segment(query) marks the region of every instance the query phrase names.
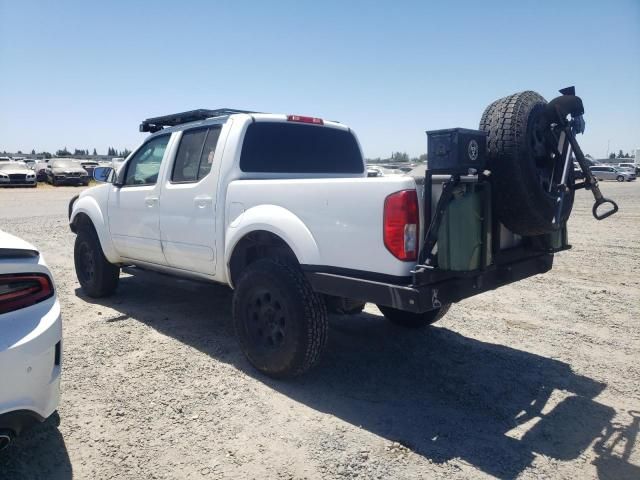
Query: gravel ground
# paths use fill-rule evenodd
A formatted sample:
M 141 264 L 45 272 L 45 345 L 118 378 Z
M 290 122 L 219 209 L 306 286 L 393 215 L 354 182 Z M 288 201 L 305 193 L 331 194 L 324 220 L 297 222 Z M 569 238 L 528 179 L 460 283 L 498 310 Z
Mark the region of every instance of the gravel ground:
M 78 189 L 71 187 L 0 190 L 0 228 L 33 242 L 43 251 L 56 279 L 64 320 L 64 344 L 62 398 L 58 416 L 24 434 L 0 456 L 0 479 L 129 478 L 133 479 L 194 478 L 316 479 L 327 478 L 420 479 L 425 478 L 640 479 L 640 243 L 640 184 L 604 183 L 604 192 L 620 202 L 620 214 L 599 223 L 591 218 L 589 193 L 579 191 L 569 229 L 573 250 L 558 255 L 552 272 L 456 304 L 436 327 L 420 332 L 402 330 L 387 323 L 372 304 L 358 317 L 333 317 L 328 348 L 320 366 L 302 378 L 287 382 L 276 382 L 254 372 L 237 349 L 230 320 L 230 290 L 219 286 L 192 283 L 147 273 L 123 277 L 116 297 L 96 302 L 84 297 L 77 287 L 72 258 L 74 236 L 67 227 L 66 202 Z

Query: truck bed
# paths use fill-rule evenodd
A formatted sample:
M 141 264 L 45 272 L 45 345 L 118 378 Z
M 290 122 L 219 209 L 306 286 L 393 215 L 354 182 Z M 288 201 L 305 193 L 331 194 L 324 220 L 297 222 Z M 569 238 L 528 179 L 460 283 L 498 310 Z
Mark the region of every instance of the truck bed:
M 383 211 L 385 198 L 394 192 L 417 188 L 413 177 L 399 176 L 376 178 L 342 178 L 237 180 L 229 183 L 227 194 L 226 228 L 241 223 L 243 216 L 249 215 L 252 208 L 268 203 L 284 210 L 274 209 L 274 214 L 286 216 L 290 214 L 299 219 L 317 247 L 317 252 L 302 251 L 299 241 L 288 242 L 294 250 L 300 248 L 296 253 L 303 268 L 332 273 L 349 273 L 352 277 L 398 279 L 409 277 L 416 263 L 397 260 L 386 248 L 383 241 Z M 276 219 L 264 228 L 278 224 Z M 287 231 L 276 232 L 286 237 Z

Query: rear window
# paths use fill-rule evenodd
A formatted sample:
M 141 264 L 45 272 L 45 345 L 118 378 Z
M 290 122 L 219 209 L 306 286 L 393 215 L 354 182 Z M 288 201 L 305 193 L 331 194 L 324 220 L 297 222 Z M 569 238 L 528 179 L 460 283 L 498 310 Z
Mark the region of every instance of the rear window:
M 363 160 L 356 139 L 350 132 L 334 128 L 286 123 L 256 122 L 248 127 L 241 152 L 240 165 L 241 170 L 247 172 L 280 173 L 334 173 L 355 174 L 364 172 Z

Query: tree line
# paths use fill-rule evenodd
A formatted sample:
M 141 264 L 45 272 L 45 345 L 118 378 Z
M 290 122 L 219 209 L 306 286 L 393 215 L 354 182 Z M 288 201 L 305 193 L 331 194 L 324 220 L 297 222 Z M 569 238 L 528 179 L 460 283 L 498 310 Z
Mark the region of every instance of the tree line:
M 623 152 L 623 151 L 624 150 L 620 149 L 617 155 L 613 152 L 609 154 L 609 159 L 614 159 L 618 158 L 623 159 L 633 158 L 633 155 L 631 155 L 628 153 Z
M 411 157 L 405 152 L 392 152 L 391 157 L 387 158 L 383 158 L 379 157 L 375 158 L 369 158 L 365 159 L 366 163 L 425 163 L 427 160 L 427 154 L 422 154 L 416 157 Z
M 422 154 L 417 157 L 411 157 L 405 152 L 393 152 L 389 158 L 383 158 L 379 157 L 375 158 L 369 158 L 365 159 L 366 163 L 423 163 L 427 162 L 427 154 Z M 628 159 L 633 158 L 633 155 L 620 149 L 617 154 L 613 152 L 609 154 L 609 159 Z M 592 163 L 596 160 L 591 155 L 587 154 L 586 156 Z

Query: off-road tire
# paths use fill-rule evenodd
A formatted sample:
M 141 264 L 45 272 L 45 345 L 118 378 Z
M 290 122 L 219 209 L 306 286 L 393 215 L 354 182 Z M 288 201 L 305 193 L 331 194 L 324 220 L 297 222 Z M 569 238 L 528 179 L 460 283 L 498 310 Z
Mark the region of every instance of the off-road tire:
M 119 279 L 120 268 L 110 263 L 104 256 L 97 234 L 92 226 L 83 226 L 78 232 L 75 242 L 74 249 L 74 260 L 76 275 L 84 293 L 90 297 L 95 298 L 105 297 L 113 294 L 117 287 Z
M 395 308 L 379 305 L 378 308 L 388 321 L 394 324 L 402 327 L 415 329 L 422 328 L 429 326 L 441 319 L 447 313 L 450 308 L 451 304 L 446 304 L 439 308 L 425 312 L 420 314 L 396 309 Z
M 553 223 L 558 195 L 549 191 L 549 184 L 555 184 L 543 167 L 551 166 L 556 162 L 545 149 L 538 147 L 544 143 L 540 134 L 546 100 L 536 92 L 525 91 L 497 100 L 487 107 L 482 116 L 479 127 L 483 131 L 487 132 L 487 145 L 488 167 L 491 172 L 493 200 L 499 220 L 510 230 L 518 235 L 531 236 L 545 234 L 556 230 L 557 225 Z M 562 224 L 569 218 L 573 204 L 574 192 L 572 191 L 564 197 L 563 211 L 558 223 Z M 568 172 L 571 181 L 573 176 L 573 167 Z
M 322 298 L 314 292 L 298 266 L 286 260 L 274 259 L 262 259 L 251 264 L 241 273 L 234 292 L 233 303 L 233 320 L 235 330 L 241 349 L 251 364 L 262 373 L 275 378 L 287 378 L 302 374 L 318 362 L 327 342 L 328 324 L 326 305 Z

